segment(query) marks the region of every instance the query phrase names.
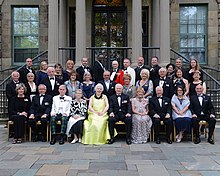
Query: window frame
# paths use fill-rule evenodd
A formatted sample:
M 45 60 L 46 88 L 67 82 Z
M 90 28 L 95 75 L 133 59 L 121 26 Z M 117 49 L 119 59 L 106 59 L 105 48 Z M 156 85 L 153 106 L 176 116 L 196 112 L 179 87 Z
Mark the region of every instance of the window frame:
M 23 62 L 19 61 L 16 62 L 15 59 L 16 58 L 15 54 L 20 52 L 16 52 L 17 49 L 17 51 L 21 50 L 23 52 L 24 56 L 25 54 L 30 56 L 27 56 L 32 58 L 36 56 L 39 52 L 40 46 L 39 47 L 40 37 L 40 10 L 39 6 L 35 5 L 27 6 L 24 5 L 20 6 L 15 5 L 17 6 L 11 6 L 11 18 L 12 18 L 11 22 L 11 26 L 12 32 L 11 30 L 12 36 L 11 34 L 12 40 L 12 64 L 15 65 L 20 65 L 24 64 L 27 57 L 24 58 L 24 60 Z M 38 20 L 19 20 L 15 20 L 14 16 L 16 7 L 17 8 L 37 8 L 38 10 Z M 28 23 L 34 22 L 38 22 L 38 30 L 37 34 L 15 34 L 15 26 L 14 26 L 16 21 L 23 22 L 30 22 Z M 33 37 L 37 37 L 38 43 L 38 47 L 36 48 L 31 47 L 27 48 L 15 47 L 15 38 L 18 37 L 30 37 L 28 36 Z M 28 52 L 24 52 L 26 49 L 27 51 Z M 36 54 L 35 52 L 36 49 Z
M 206 3 L 202 4 L 180 4 L 179 7 L 179 52 L 185 56 L 185 53 L 187 53 L 186 57 L 189 59 L 194 56 L 196 58 L 197 58 L 200 64 L 207 64 L 208 62 L 208 25 L 208 4 Z M 206 16 L 205 23 L 203 24 L 193 23 L 191 24 L 187 19 L 187 23 L 185 25 L 186 25 L 188 29 L 190 24 L 191 25 L 196 25 L 196 29 L 197 31 L 198 25 L 204 25 L 204 33 L 189 33 L 187 28 L 187 33 L 181 33 L 181 24 L 182 26 L 181 21 L 181 8 L 183 8 L 184 7 L 203 7 L 205 8 L 205 12 Z M 195 46 L 181 47 L 181 39 L 185 37 L 187 38 L 187 43 L 188 41 L 188 39 L 194 37 L 200 36 L 203 35 L 204 37 L 204 46 L 199 47 Z M 200 61 L 197 57 L 197 55 L 199 54 L 190 56 L 190 53 L 199 53 L 203 48 L 204 50 L 204 60 Z M 181 52 L 181 50 L 185 50 L 184 49 L 188 51 L 186 52 Z M 196 18 L 196 22 L 197 20 L 199 18 Z

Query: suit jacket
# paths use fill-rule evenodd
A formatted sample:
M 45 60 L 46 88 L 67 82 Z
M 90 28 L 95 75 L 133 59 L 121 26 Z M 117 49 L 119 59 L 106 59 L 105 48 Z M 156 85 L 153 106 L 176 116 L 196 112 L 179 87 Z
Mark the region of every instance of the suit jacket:
M 119 107 L 117 96 L 116 94 L 115 94 L 110 97 L 109 104 L 109 115 L 112 111 L 115 115 L 116 114 L 121 111 L 122 112 L 125 114 L 130 113 L 131 115 L 131 105 L 130 100 L 128 95 L 122 93 L 121 96 L 121 107 Z
M 112 74 L 115 74 L 113 79 L 110 80 L 113 81 L 116 83 L 121 83 L 119 84 L 124 85 L 123 76 L 124 76 L 124 72 L 122 70 L 118 69 L 117 70 L 116 75 L 112 70 L 111 75 L 112 77 Z
M 156 96 L 152 97 L 149 101 L 149 109 L 151 118 L 153 118 L 154 115 L 157 114 L 161 117 L 159 118 L 165 118 L 166 114 L 168 113 L 170 116 L 170 118 L 172 113 L 171 108 L 171 106 L 170 99 L 166 97 L 163 96 L 162 99 L 162 108 L 160 105 L 158 98 Z
M 141 80 L 141 78 L 140 74 L 142 69 L 148 69 L 146 65 L 144 65 L 140 68 L 141 67 L 137 67 L 133 70 L 135 70 L 136 76 L 135 82 L 138 82 L 136 81 Z
M 114 94 L 115 94 L 115 87 L 116 83 L 112 81 L 110 81 L 109 85 L 109 89 L 108 91 L 104 80 L 98 82 L 102 84 L 104 88 L 103 92 L 108 98 Z
M 161 67 L 158 65 L 157 65 L 153 67 L 150 67 L 150 78 L 148 79 L 152 80 L 159 79 L 159 72 L 158 72 Z
M 65 114 L 63 113 L 67 114 L 68 117 L 70 113 L 71 102 L 72 104 L 72 98 L 70 96 L 64 95 L 64 100 L 62 100 L 60 99 L 60 95 L 57 95 L 53 97 L 53 102 L 51 111 L 51 115 L 56 114 L 60 114 L 58 113 Z
M 40 96 L 38 95 L 34 96 L 32 100 L 32 103 L 30 109 L 30 114 L 34 114 L 35 117 L 40 117 L 44 114 L 48 114 L 46 115 L 49 116 L 51 111 L 52 105 L 52 96 L 50 95 L 45 94 L 44 99 L 43 97 L 42 105 L 40 105 Z
M 163 96 L 167 97 L 171 99 L 174 93 L 174 88 L 173 81 L 170 79 L 166 77 L 164 81 L 163 88 Z M 158 85 L 159 86 L 160 79 L 157 79 L 153 81 L 153 84 L 155 89 Z M 154 96 L 156 96 L 156 93 L 154 88 L 154 91 Z
M 42 84 L 46 85 L 47 89 L 46 94 L 48 94 L 52 96 L 52 97 L 59 94 L 58 89 L 61 84 L 62 84 L 62 80 L 59 79 L 55 77 L 55 83 L 54 90 L 52 90 L 52 87 L 50 82 L 49 77 L 46 77 L 46 78 L 42 80 L 41 84 Z
M 16 96 L 16 90 L 15 92 L 16 85 L 14 81 L 13 80 L 7 84 L 6 87 L 6 96 L 8 100 L 9 102 L 11 98 L 15 96 Z
M 22 68 L 18 71 L 20 74 L 20 79 L 19 79 L 21 83 L 27 83 L 28 82 L 27 79 L 27 75 L 30 71 L 26 68 L 26 66 Z M 30 69 L 31 71 L 35 76 L 35 80 L 34 81 L 36 80 L 36 76 L 35 72 L 32 68 Z
M 194 95 L 190 97 L 190 109 L 192 113 L 192 114 L 196 114 L 198 117 L 202 115 L 202 111 L 205 116 L 209 116 L 211 114 L 215 114 L 214 108 L 210 97 L 204 94 L 203 97 L 203 99 L 202 106 L 201 106 L 197 95 Z
M 85 72 L 84 68 L 81 66 L 76 69 L 77 75 L 77 80 L 81 82 L 83 82 L 83 76 Z M 86 66 L 87 71 L 90 72 L 90 73 L 93 78 L 93 73 L 92 69 L 88 66 Z
M 97 83 L 103 79 L 104 68 L 102 67 L 98 61 L 95 61 L 93 69 L 93 78 L 96 83 Z

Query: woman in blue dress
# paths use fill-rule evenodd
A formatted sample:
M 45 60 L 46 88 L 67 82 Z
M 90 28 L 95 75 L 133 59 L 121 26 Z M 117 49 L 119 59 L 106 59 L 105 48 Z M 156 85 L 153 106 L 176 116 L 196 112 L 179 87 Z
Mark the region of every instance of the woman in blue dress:
M 190 102 L 187 96 L 185 95 L 184 94 L 185 91 L 183 87 L 182 86 L 178 86 L 176 89 L 176 91 L 171 100 L 172 108 L 172 117 L 175 122 L 175 125 L 177 133 L 176 140 L 177 142 L 181 142 L 184 132 L 190 133 L 191 131 L 191 121 L 192 115 L 190 109 L 189 111 Z
M 48 76 L 47 74 L 47 71 L 48 65 L 46 61 L 42 61 L 40 66 L 40 70 L 37 72 L 36 77 L 36 84 L 38 85 L 42 83 L 40 82 Z

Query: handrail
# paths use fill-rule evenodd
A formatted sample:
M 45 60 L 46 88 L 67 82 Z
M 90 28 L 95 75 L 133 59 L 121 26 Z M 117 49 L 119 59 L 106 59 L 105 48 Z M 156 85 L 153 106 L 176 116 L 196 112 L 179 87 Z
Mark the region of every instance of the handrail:
M 180 53 L 171 48 L 170 47 L 170 51 L 171 51 L 178 55 L 182 58 L 188 62 L 190 62 L 190 60 Z
M 214 78 L 214 77 L 204 70 L 201 71 L 205 74 L 214 81 L 215 81 L 215 82 L 220 88 L 220 82 Z
M 10 67 L 5 69 L 0 70 L 0 73 L 11 70 L 14 70 L 18 68 L 19 67 L 21 66 L 12 66 L 14 67 Z

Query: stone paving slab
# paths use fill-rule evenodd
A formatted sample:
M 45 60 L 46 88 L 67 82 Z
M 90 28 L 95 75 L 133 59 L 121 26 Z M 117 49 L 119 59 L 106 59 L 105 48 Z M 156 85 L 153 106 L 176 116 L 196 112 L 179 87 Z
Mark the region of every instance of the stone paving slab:
M 61 176 L 66 175 L 70 167 L 70 165 L 52 165 L 46 164 L 40 168 L 36 174 L 36 175 L 41 176 Z

